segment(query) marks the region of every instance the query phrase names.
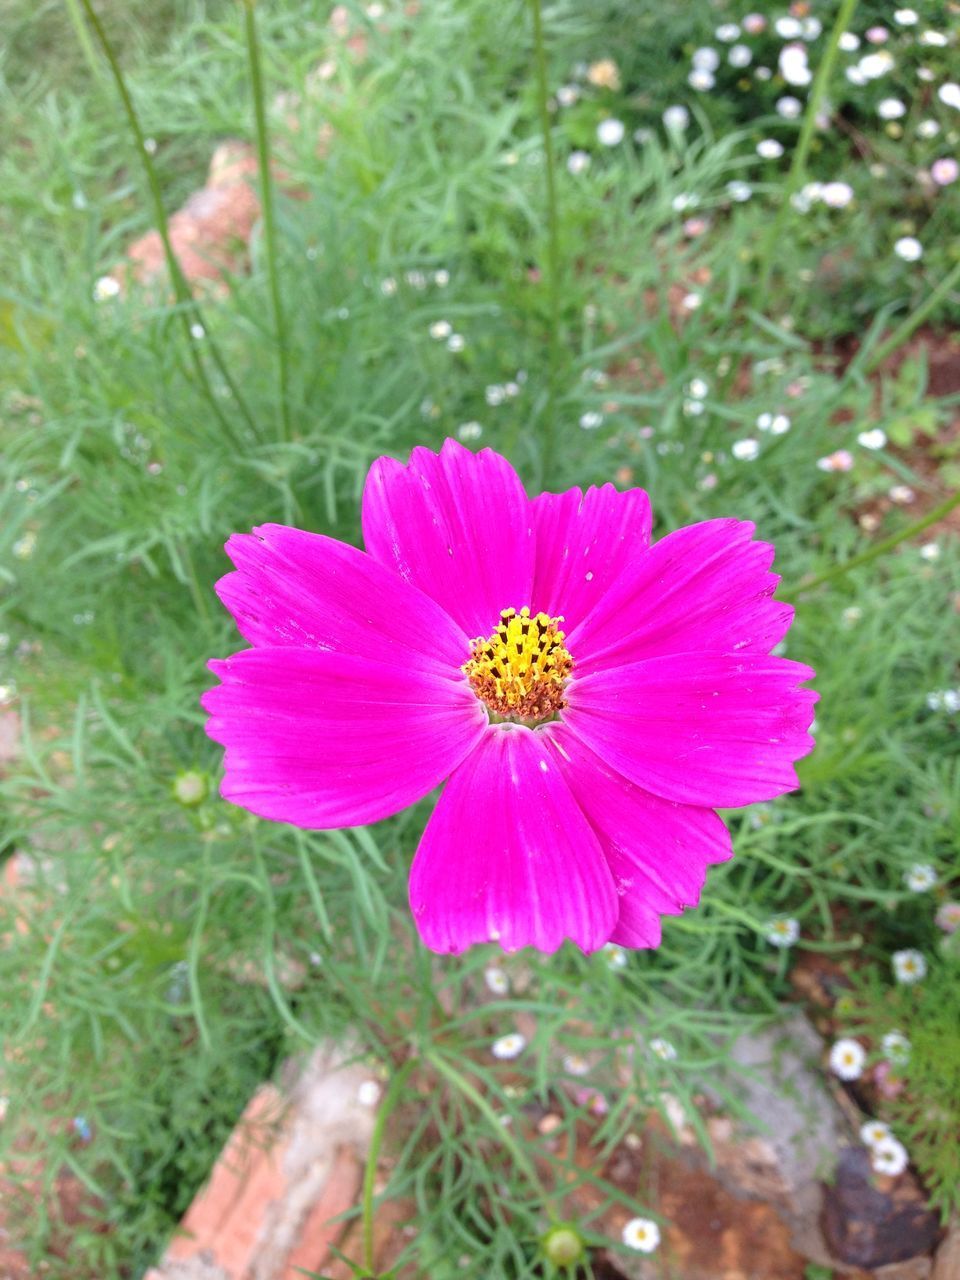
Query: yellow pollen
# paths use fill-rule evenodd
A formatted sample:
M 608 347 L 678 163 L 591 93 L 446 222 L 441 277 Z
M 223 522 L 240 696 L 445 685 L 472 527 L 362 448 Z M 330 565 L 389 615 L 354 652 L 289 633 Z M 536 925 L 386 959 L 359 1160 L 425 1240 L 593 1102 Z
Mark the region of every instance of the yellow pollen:
M 565 633 L 559 629 L 562 617 L 551 617 L 542 612 L 532 616 L 527 606 L 518 611 L 510 607 L 501 612 L 499 625 L 489 637 L 471 641 L 471 657 L 462 668 L 476 694 L 497 717 L 521 721 L 542 721 L 553 717 L 565 704 L 564 687 L 573 667 L 572 657 L 564 645 Z

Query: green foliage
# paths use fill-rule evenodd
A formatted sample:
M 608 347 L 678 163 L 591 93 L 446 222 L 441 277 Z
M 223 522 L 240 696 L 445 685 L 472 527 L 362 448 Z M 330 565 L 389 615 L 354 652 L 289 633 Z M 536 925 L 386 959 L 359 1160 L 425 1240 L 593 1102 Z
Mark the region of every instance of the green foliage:
M 788 653 L 818 669 L 818 750 L 802 765 L 803 792 L 730 818 L 738 857 L 712 869 L 701 908 L 665 922 L 663 947 L 612 969 L 605 955 L 507 958 L 508 995 L 492 999 L 482 971 L 503 958 L 489 948 L 438 959 L 419 948 L 406 905 L 406 873 L 431 803 L 368 830 L 309 833 L 258 821 L 218 799 L 219 752 L 202 731 L 206 660 L 241 646 L 213 593 L 229 533 L 276 519 L 358 542 L 358 500 L 369 461 L 458 434 L 508 452 L 533 490 L 610 481 L 651 491 L 659 535 L 683 523 L 730 514 L 755 520 L 792 585 L 850 558 L 867 544 L 853 513 L 905 482 L 927 503 L 940 496 L 914 451 L 940 438 L 952 401 L 933 395 L 919 357 L 874 380 L 866 372 L 891 313 L 930 284 L 901 263 L 873 271 L 872 254 L 902 231 L 887 189 L 862 179 L 852 221 L 794 218 L 769 298 L 758 296 L 756 254 L 783 186 L 778 166 L 756 167 L 755 120 L 770 94 L 701 103 L 687 132 L 663 130 L 662 107 L 689 99 L 686 58 L 722 18 L 715 6 L 642 4 L 556 5 L 545 14 L 552 83 L 559 88 L 578 62 L 615 54 L 623 83 L 558 114 L 559 358 L 551 362 L 544 177 L 525 1 L 431 0 L 414 17 L 391 5 L 381 23 L 349 10 L 370 43 L 365 62 L 339 57 L 331 79 L 309 75 L 328 52 L 327 6 L 282 0 L 256 7 L 266 94 L 296 93 L 295 108 L 266 113 L 281 184 L 274 272 L 258 235 L 225 300 L 201 299 L 203 333 L 185 337 L 180 306 L 155 290 L 94 301 L 95 283 L 150 224 L 146 182 L 100 51 L 91 70 L 60 9 L 18 5 L 1 84 L 0 216 L 0 679 L 24 717 L 24 757 L 2 782 L 7 851 L 28 852 L 35 880 L 0 902 L 4 1139 L 31 1130 L 46 1147 L 46 1180 L 68 1167 L 107 1203 L 111 1232 L 81 1237 L 81 1265 L 105 1279 L 140 1273 L 162 1246 L 255 1085 L 290 1054 L 325 1038 L 354 1041 L 374 1072 L 415 1057 L 434 1082 L 404 1129 L 389 1192 L 416 1202 L 418 1234 L 407 1255 L 435 1279 L 538 1276 L 550 1204 L 523 1137 L 530 1113 L 549 1104 L 568 1137 L 604 1092 L 598 1163 L 669 1092 L 697 1124 L 692 1099 L 723 1063 L 730 1039 L 778 1010 L 790 957 L 765 941 L 772 917 L 796 917 L 806 946 L 850 957 L 887 1001 L 891 950 L 934 945 L 935 929 L 901 879 L 915 861 L 956 877 L 956 720 L 927 706 L 927 693 L 956 684 L 955 616 L 960 556 L 947 538 L 934 565 L 911 544 L 801 599 Z M 241 5 L 139 2 L 103 10 L 170 212 L 203 181 L 210 149 L 227 134 L 254 139 Z M 957 1173 L 933 1153 L 929 1119 L 950 1104 L 933 1068 L 957 976 L 946 960 L 932 967 L 929 994 L 897 1012 L 914 1042 L 915 1106 L 897 1120 L 941 1205 L 956 1197 Z M 806 275 L 841 227 L 858 264 L 836 296 Z M 600 114 L 617 112 L 655 133 L 645 144 L 604 150 L 594 140 Z M 282 300 L 291 432 L 281 438 L 272 285 Z M 505 1074 L 489 1047 L 521 1019 L 534 1021 L 530 1046 Z M 29 1245 L 64 1280 L 80 1273 L 49 1253 L 57 1224 L 35 1214 Z M 860 335 L 860 355 L 838 372 L 807 338 Z M 815 465 L 840 447 L 857 454 L 849 475 Z M 879 425 L 894 447 L 867 454 L 856 433 Z M 578 1170 L 604 1205 L 621 1195 L 591 1170 Z M 759 414 L 789 413 L 787 434 L 758 432 Z M 727 183 L 753 176 L 756 199 L 732 203 Z M 458 353 L 430 334 L 440 320 L 465 338 Z M 586 174 L 565 168 L 571 146 L 594 153 Z M 685 234 L 691 196 L 710 233 Z M 588 1080 L 565 1070 L 564 1054 L 589 1058 Z M 760 442 L 753 462 L 731 452 L 744 437 Z M 596 1244 L 600 1209 L 577 1227 Z M 907 518 L 892 508 L 882 533 L 902 531 Z M 667 1039 L 676 1058 L 649 1050 Z

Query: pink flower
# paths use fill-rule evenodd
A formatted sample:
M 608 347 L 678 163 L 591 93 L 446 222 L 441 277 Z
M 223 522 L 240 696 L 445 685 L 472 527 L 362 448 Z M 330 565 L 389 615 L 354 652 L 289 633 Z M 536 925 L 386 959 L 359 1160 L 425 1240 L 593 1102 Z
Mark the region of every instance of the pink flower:
M 947 186 L 955 182 L 960 174 L 960 166 L 955 158 L 949 157 L 936 159 L 931 166 L 931 176 L 936 185 Z
M 509 951 L 528 945 L 552 953 L 567 937 L 587 953 L 610 941 L 629 948 L 656 947 L 661 917 L 697 903 L 708 865 L 731 857 L 730 836 L 713 809 L 772 799 L 798 785 L 793 762 L 807 754 L 815 693 L 798 687 L 814 673 L 802 664 L 767 655 L 787 632 L 794 610 L 774 598 L 773 547 L 752 540 L 753 524 L 722 518 L 679 529 L 650 546 L 651 512 L 645 492 L 604 487 L 528 497 L 508 461 L 487 448 L 476 454 L 448 439 L 439 454 L 417 447 L 406 466 L 388 457 L 375 461 L 367 478 L 361 514 L 366 553 L 327 537 L 273 524 L 228 539 L 227 550 L 236 567 L 216 587 L 251 648 L 209 665 L 223 683 L 203 695 L 209 735 L 226 747 L 223 797 L 263 817 L 315 830 L 371 823 L 396 813 L 446 782 L 412 863 L 409 900 L 422 940 L 432 950 L 452 953 L 492 939 Z

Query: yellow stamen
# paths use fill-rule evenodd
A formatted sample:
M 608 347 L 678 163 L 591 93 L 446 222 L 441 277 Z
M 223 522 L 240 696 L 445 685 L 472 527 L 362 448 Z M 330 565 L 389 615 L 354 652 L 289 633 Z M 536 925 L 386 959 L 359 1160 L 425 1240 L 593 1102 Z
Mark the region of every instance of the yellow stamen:
M 476 694 L 496 716 L 519 721 L 542 721 L 550 718 L 564 706 L 563 689 L 573 667 L 572 658 L 563 643 L 566 634 L 558 628 L 563 619 L 542 613 L 531 616 L 528 606 L 518 611 L 513 608 L 504 609 L 500 616 L 500 623 L 490 637 L 471 641 L 471 655 L 463 670 Z

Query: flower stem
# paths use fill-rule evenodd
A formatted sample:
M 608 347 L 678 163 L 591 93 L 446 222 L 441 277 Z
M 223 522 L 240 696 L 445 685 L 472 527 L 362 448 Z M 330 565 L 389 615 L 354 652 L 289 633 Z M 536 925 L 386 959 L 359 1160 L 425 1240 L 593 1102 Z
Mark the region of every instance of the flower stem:
M 407 1079 L 417 1063 L 417 1059 L 409 1058 L 394 1076 L 385 1096 L 378 1109 L 365 1168 L 362 1192 L 362 1232 L 363 1264 L 366 1273 L 373 1277 L 374 1255 L 374 1193 L 377 1164 L 387 1121 L 395 1108 Z
M 912 311 L 883 343 L 869 354 L 863 367 L 864 371 L 869 373 L 876 369 L 884 360 L 906 342 L 940 302 L 960 280 L 960 261 L 954 267 L 918 306 Z
M 256 139 L 261 195 L 264 247 L 277 351 L 277 366 L 281 437 L 282 442 L 288 442 L 291 436 L 289 408 L 286 330 L 279 283 L 273 185 L 270 161 L 269 135 L 266 117 L 264 90 L 255 15 L 255 0 L 244 0 L 246 42 L 255 118 Z
M 791 597 L 808 593 L 815 588 L 834 580 L 882 555 L 915 536 L 960 506 L 960 489 L 931 510 L 922 518 L 904 529 L 884 539 L 862 553 L 809 581 L 800 581 L 783 589 L 784 596 Z
M 791 198 L 799 188 L 806 172 L 806 164 L 821 105 L 824 99 L 838 54 L 840 37 L 848 28 L 857 4 L 857 0 L 842 0 L 833 28 L 813 83 L 790 168 L 783 190 L 781 204 L 760 250 L 760 272 L 759 295 L 762 301 L 767 298 L 769 282 L 775 256 L 781 248 L 785 222 L 792 210 Z
M 78 42 L 91 72 L 95 79 L 103 83 L 103 66 L 97 55 L 83 20 L 83 15 L 78 5 L 78 0 L 65 0 L 68 13 Z
M 532 13 L 537 90 L 537 102 L 545 159 L 547 229 L 548 237 L 546 258 L 542 268 L 548 296 L 548 378 L 542 441 L 544 474 L 548 473 L 552 463 L 556 430 L 555 415 L 560 349 L 560 282 L 561 261 L 555 155 L 549 107 L 548 74 L 542 12 L 542 0 L 529 0 Z
M 129 127 L 134 137 L 147 180 L 153 206 L 156 227 L 161 239 L 168 271 L 178 307 L 178 313 L 198 381 L 221 426 L 235 448 L 241 448 L 241 442 L 225 416 L 214 392 L 191 331 L 192 324 L 200 325 L 206 334 L 205 343 L 246 424 L 255 437 L 259 437 L 258 428 L 221 356 L 217 345 L 207 332 L 200 309 L 193 296 L 172 247 L 159 178 L 115 52 L 90 0 L 79 0 L 106 58 L 123 106 Z

